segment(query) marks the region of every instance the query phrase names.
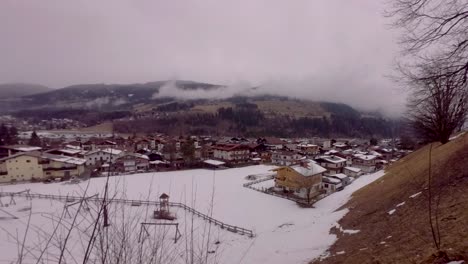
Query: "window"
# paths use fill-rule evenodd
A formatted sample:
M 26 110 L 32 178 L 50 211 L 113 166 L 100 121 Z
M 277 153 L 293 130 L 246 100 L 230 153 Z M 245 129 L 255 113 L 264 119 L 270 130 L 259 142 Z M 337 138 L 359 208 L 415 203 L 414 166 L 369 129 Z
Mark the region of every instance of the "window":
M 26 160 L 27 164 L 28 163 L 32 162 L 30 160 Z

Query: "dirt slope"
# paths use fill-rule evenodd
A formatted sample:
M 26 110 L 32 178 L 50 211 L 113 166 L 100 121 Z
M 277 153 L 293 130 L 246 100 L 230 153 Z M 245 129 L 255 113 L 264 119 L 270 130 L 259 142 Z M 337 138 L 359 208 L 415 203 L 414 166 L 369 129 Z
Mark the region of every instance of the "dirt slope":
M 430 255 L 436 252 L 429 223 L 428 211 L 429 197 L 428 182 L 429 144 L 389 167 L 385 176 L 355 193 L 349 203 L 344 207 L 353 208 L 339 223 L 343 229 L 361 230 L 354 234 L 345 234 L 335 228 L 332 232 L 338 234 L 338 240 L 330 250 L 330 256 L 322 261 L 316 260 L 312 263 L 442 263 L 445 262 L 434 262 Z M 468 259 L 468 133 L 465 134 L 444 145 L 436 143 L 432 144 L 432 187 L 434 210 L 439 199 L 438 216 L 441 238 L 441 250 L 445 251 L 452 259 Z

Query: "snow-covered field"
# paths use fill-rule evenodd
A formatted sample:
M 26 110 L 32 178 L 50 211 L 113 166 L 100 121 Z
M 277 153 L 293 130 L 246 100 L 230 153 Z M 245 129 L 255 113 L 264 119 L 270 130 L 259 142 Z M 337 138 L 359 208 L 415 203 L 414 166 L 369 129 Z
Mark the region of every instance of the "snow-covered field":
M 255 166 L 215 171 L 202 169 L 182 171 L 137 174 L 125 176 L 115 176 L 110 178 L 111 194 L 119 198 L 125 197 L 130 199 L 155 200 L 164 192 L 168 194 L 171 202 L 181 202 L 228 224 L 254 230 L 256 236 L 252 238 L 231 233 L 217 227 L 212 227 L 209 241 L 206 234 L 208 224 L 200 218 L 193 218 L 181 209 L 170 208 L 177 214 L 183 239 L 176 244 L 172 242 L 166 246 L 178 247 L 181 251 L 190 235 L 187 226 L 195 228 L 196 243 L 209 243 L 210 261 L 218 263 L 304 263 L 323 254 L 336 239 L 335 235 L 329 234 L 329 230 L 347 213 L 347 209 L 335 211 L 346 202 L 354 191 L 381 177 L 384 172 L 378 172 L 360 177 L 342 191 L 333 194 L 315 204 L 315 208 L 300 208 L 294 202 L 242 187 L 246 180 L 246 175 L 268 173 L 272 166 L 259 165 Z M 23 198 L 16 198 L 17 205 L 0 208 L 20 218 L 18 220 L 0 218 L 0 263 L 9 263 L 17 257 L 18 249 L 14 236 L 21 240 L 28 220 L 29 211 L 21 211 L 31 203 Z M 50 184 L 34 183 L 0 186 L 0 191 L 13 192 L 31 188 L 31 193 L 71 195 L 81 196 L 85 190 L 88 195 L 102 193 L 106 178 L 97 178 L 77 184 L 56 183 Z M 50 217 L 58 218 L 63 210 L 64 202 L 34 199 L 32 203 L 32 221 L 35 230 L 41 230 L 44 234 L 54 232 Z M 127 206 L 128 212 L 117 217 L 122 218 L 126 215 L 140 216 L 135 222 L 150 222 L 145 206 L 134 208 Z M 38 244 L 45 238 L 37 238 L 37 232 L 29 232 L 27 241 Z M 72 234 L 71 242 L 83 240 L 78 234 Z M 168 228 L 162 231 L 169 232 L 168 238 L 173 239 L 173 231 Z M 172 263 L 184 263 L 183 256 Z M 84 213 L 81 220 L 84 224 L 88 221 Z M 8 203 L 9 197 L 3 197 L 3 203 Z M 121 205 L 110 210 L 123 210 Z M 31 249 L 30 258 L 34 259 L 34 253 Z M 0 211 L 0 216 L 4 216 L 5 212 Z

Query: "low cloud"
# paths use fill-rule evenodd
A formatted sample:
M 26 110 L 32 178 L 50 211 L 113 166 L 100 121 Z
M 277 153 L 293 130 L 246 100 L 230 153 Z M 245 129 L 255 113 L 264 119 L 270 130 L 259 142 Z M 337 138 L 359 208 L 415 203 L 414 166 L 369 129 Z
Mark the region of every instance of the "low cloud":
M 241 82 L 226 86 L 221 87 L 216 89 L 204 89 L 201 87 L 196 89 L 192 89 L 188 90 L 178 87 L 175 81 L 169 81 L 160 88 L 159 92 L 153 94 L 152 98 L 155 99 L 157 98 L 172 97 L 185 100 L 204 99 L 224 99 L 229 98 L 235 96 L 251 96 L 258 93 L 251 87 L 249 83 L 245 82 Z
M 316 101 L 324 101 L 342 103 L 348 104 L 359 110 L 366 111 L 378 111 L 388 116 L 400 116 L 404 109 L 404 97 L 400 96 L 404 93 L 391 87 L 381 87 L 387 83 L 377 80 L 355 74 L 351 74 L 343 76 L 323 75 L 306 78 L 299 80 L 270 80 L 259 85 L 255 86 L 247 82 L 238 82 L 215 89 L 199 89 L 185 90 L 177 86 L 175 81 L 171 81 L 162 86 L 158 93 L 153 94 L 153 99 L 167 97 L 171 97 L 183 100 L 204 99 L 224 99 L 236 96 L 246 96 L 271 95 L 284 96 L 297 99 Z

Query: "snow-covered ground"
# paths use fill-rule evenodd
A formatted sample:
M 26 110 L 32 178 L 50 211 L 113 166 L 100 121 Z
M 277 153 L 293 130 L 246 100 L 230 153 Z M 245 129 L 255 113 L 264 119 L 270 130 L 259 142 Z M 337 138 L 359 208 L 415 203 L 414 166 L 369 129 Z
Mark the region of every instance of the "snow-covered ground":
M 216 251 L 216 256 L 211 262 L 224 263 L 305 263 L 323 254 L 336 239 L 335 235 L 329 234 L 329 230 L 347 213 L 347 209 L 335 211 L 348 201 L 354 191 L 381 177 L 384 173 L 380 171 L 373 174 L 361 176 L 342 191 L 335 193 L 316 203 L 314 208 L 301 208 L 291 201 L 242 187 L 248 175 L 269 173 L 273 166 L 258 165 L 247 167 L 215 171 L 202 169 L 182 171 L 137 174 L 125 176 L 115 176 L 110 178 L 111 193 L 119 198 L 126 197 L 130 199 L 155 200 L 164 192 L 170 196 L 170 201 L 184 203 L 225 223 L 254 230 L 256 236 L 252 238 L 231 233 L 213 226 L 211 242 L 220 241 L 215 245 L 210 245 L 208 250 Z M 0 263 L 12 261 L 17 255 L 17 243 L 6 233 L 17 234 L 20 239 L 24 231 L 29 215 L 28 211 L 18 212 L 30 203 L 24 199 L 13 206 L 0 208 L 19 217 L 17 220 L 0 219 Z M 71 195 L 82 195 L 85 190 L 90 195 L 102 192 L 106 178 L 96 178 L 77 184 L 56 183 L 50 184 L 34 183 L 0 186 L 0 191 L 11 192 L 31 189 L 31 193 Z M 38 229 L 43 226 L 44 232 L 53 232 L 53 225 L 43 217 L 47 211 L 47 217 L 59 217 L 63 207 L 63 202 L 33 199 L 32 204 L 32 221 Z M 191 221 L 183 221 L 187 216 L 184 210 L 174 209 L 178 216 L 181 227 L 182 237 L 186 238 L 190 236 L 184 228 Z M 195 230 L 206 230 L 206 221 L 194 217 Z M 39 242 L 38 238 L 31 236 L 30 241 Z M 3 203 L 8 202 L 9 198 L 3 197 Z

